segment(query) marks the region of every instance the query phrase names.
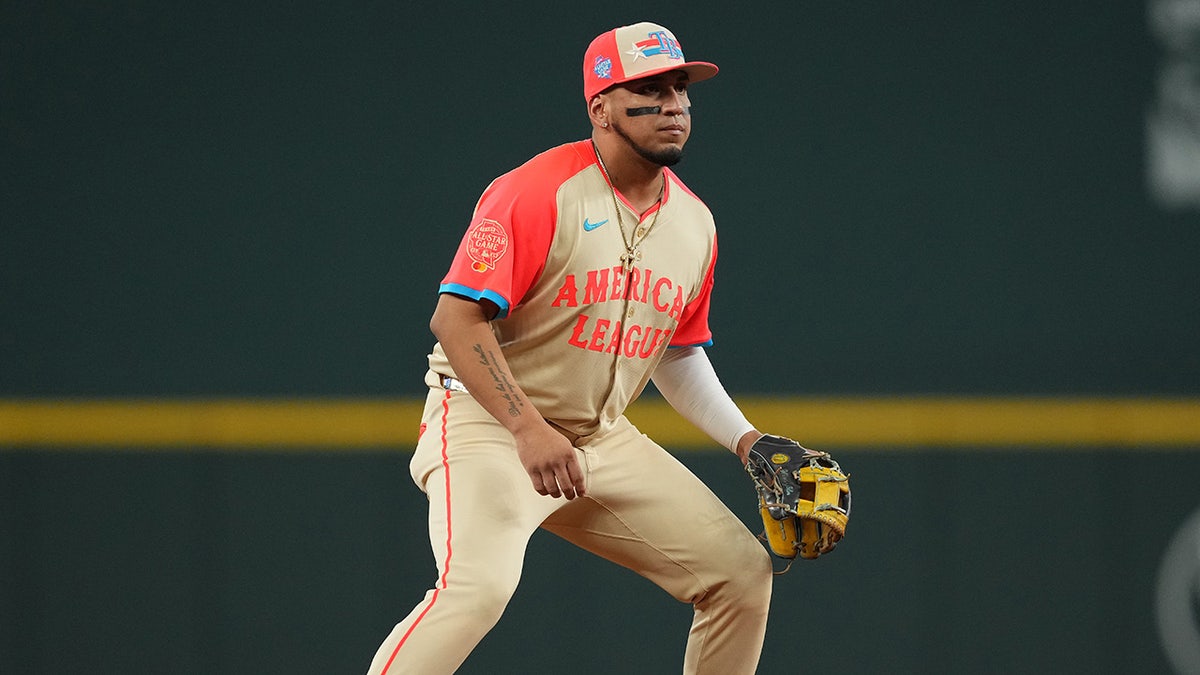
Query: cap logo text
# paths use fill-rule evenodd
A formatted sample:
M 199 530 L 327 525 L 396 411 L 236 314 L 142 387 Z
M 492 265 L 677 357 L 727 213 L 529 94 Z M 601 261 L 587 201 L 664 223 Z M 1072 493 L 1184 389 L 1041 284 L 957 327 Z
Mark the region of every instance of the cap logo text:
M 665 31 L 656 31 L 648 35 L 648 39 L 634 43 L 633 49 L 626 53 L 633 55 L 634 61 L 640 58 L 648 58 L 656 56 L 665 56 L 670 59 L 682 60 L 684 56 L 678 41 Z
M 593 71 L 598 78 L 603 79 L 612 79 L 612 62 L 610 58 L 602 56 L 597 56 L 595 60 Z

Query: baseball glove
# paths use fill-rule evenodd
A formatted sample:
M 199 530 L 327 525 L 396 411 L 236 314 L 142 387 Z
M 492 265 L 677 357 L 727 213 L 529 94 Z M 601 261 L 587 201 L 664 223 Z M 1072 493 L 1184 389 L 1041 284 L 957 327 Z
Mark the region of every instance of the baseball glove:
M 851 494 L 848 477 L 828 453 L 810 450 L 785 437 L 764 434 L 749 450 L 746 468 L 754 483 L 765 528 L 763 538 L 776 556 L 792 561 L 797 557 L 813 559 L 832 551 L 844 535 L 851 511 Z M 790 563 L 780 574 L 790 569 Z

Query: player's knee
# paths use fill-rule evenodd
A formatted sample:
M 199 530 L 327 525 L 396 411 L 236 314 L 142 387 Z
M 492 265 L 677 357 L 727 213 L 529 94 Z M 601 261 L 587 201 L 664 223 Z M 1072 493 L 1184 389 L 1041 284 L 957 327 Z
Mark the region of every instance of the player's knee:
M 730 534 L 725 544 L 721 548 L 724 554 L 728 568 L 739 572 L 739 576 L 744 576 L 755 578 L 771 575 L 771 561 L 769 553 L 757 537 L 746 528 L 740 527 Z
M 755 545 L 748 548 L 742 560 L 742 572 L 741 577 L 748 583 L 756 586 L 769 585 L 773 577 L 772 562 L 770 555 L 762 546 L 755 541 Z
M 739 598 L 742 603 L 748 606 L 766 606 L 769 602 L 773 577 L 771 557 L 755 537 L 751 536 L 735 545 L 730 547 L 726 570 L 728 576 L 723 589 L 726 593 Z
M 516 580 L 492 577 L 487 579 L 479 579 L 474 583 L 451 584 L 448 588 L 469 613 L 481 622 L 491 625 L 499 620 L 516 589 Z
M 755 566 L 749 576 L 754 589 L 751 593 L 756 603 L 764 609 L 770 605 L 772 587 L 774 576 L 771 556 L 761 548 L 755 559 Z
M 511 596 L 496 592 L 473 593 L 466 602 L 465 613 L 471 617 L 472 621 L 489 629 L 497 623 L 504 611 Z
M 747 552 L 747 556 L 745 561 L 747 577 L 757 583 L 768 582 L 773 578 L 772 558 L 765 548 L 760 545 L 756 541 L 754 546 Z
M 726 565 L 717 581 L 708 587 L 702 597 L 693 599 L 695 606 L 699 609 L 736 615 L 748 621 L 755 617 L 765 624 L 770 605 L 773 577 L 770 557 L 760 545 L 754 547 L 739 547 L 740 551 L 737 555 L 727 556 L 724 561 Z

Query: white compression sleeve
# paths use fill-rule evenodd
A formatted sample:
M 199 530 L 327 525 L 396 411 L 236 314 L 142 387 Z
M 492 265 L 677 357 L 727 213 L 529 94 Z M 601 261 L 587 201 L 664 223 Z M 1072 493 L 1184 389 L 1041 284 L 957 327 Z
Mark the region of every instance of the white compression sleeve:
M 668 403 L 683 417 L 712 438 L 734 452 L 741 436 L 755 428 L 746 418 L 723 387 L 703 347 L 690 346 L 668 349 L 652 376 L 653 382 Z

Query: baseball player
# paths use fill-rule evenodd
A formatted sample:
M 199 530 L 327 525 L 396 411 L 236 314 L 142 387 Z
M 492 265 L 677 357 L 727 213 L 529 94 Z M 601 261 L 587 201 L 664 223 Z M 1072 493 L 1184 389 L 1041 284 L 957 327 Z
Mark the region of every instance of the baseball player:
M 676 36 L 660 25 L 640 22 L 599 35 L 586 50 L 582 75 L 592 138 L 552 148 L 492 182 L 482 195 L 443 283 L 430 326 L 436 338 L 425 380 L 430 388 L 410 475 L 429 498 L 429 536 L 439 573 L 431 590 L 382 642 L 369 668 L 372 675 L 452 673 L 498 620 L 517 586 L 529 537 L 538 527 L 643 576 L 694 609 L 683 672 L 725 675 L 755 672 L 764 637 L 772 579 L 771 559 L 758 540 L 695 475 L 627 420 L 623 412 L 651 380 L 679 413 L 745 461 L 751 445 L 761 436 L 726 393 L 704 352 L 712 340 L 708 320 L 717 244 L 712 214 L 669 167 L 678 162 L 691 132 L 689 87 L 718 73 L 711 63 L 686 60 Z M 557 648 L 546 656 L 557 661 L 568 649 Z

